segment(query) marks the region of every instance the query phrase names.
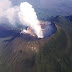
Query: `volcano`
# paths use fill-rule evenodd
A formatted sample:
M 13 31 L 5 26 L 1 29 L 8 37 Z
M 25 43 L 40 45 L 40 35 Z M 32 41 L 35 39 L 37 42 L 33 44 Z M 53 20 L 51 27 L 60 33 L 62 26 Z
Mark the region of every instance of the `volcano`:
M 60 6 L 55 8 L 54 9 L 55 5 L 54 7 L 55 4 L 53 4 L 54 8 L 53 6 L 52 11 L 49 9 L 42 9 L 40 8 L 40 4 L 35 7 L 35 3 L 36 3 L 35 1 L 32 7 L 33 0 L 27 0 L 27 2 L 24 0 L 17 1 L 20 3 L 18 4 L 13 5 L 12 1 L 10 0 L 0 0 L 0 72 L 72 72 L 72 16 L 61 16 L 61 15 L 65 15 L 64 12 L 67 12 L 68 15 L 69 7 L 67 9 L 65 3 L 62 3 L 61 1 L 57 2 L 57 6 Z M 60 2 L 64 5 L 61 6 L 59 4 Z M 71 7 L 70 5 L 70 9 L 71 11 Z M 60 10 L 62 7 L 62 11 Z M 17 2 L 15 0 L 13 1 Z M 62 1 L 64 2 L 65 2 L 64 0 Z M 65 11 L 64 11 L 65 9 L 67 10 Z M 60 16 L 58 16 L 55 15 L 59 15 Z M 52 17 L 54 16 L 56 16 L 56 17 Z M 50 8 L 50 3 L 49 6 Z M 55 9 L 55 14 L 54 12 Z M 68 1 L 67 2 L 68 4 Z M 46 2 L 45 3 L 46 5 Z
M 8 20 L 8 24 L 7 24 L 3 22 L 5 22 L 7 21 L 1 20 L 2 25 L 1 23 L 0 28 L 0 38 L 2 39 L 1 44 L 2 48 L 0 49 L 2 49 L 1 56 L 1 64 L 6 64 L 2 66 L 6 66 L 7 67 L 6 70 L 7 72 L 10 71 L 9 72 L 13 71 L 11 72 L 31 72 L 29 71 L 33 72 L 29 69 L 33 68 L 36 62 L 35 63 L 36 59 L 36 56 L 40 54 L 37 54 L 42 50 L 44 45 L 48 42 L 49 38 L 56 33 L 57 29 L 55 23 L 43 21 L 39 21 L 38 19 L 35 11 L 31 4 L 29 4 L 28 2 L 24 2 L 19 5 L 21 6 L 10 7 L 4 11 L 3 17 Z M 1 72 L 5 72 L 5 68 L 4 71 L 2 70 Z M 9 12 L 12 11 L 12 13 Z M 5 26 L 4 26 L 5 24 L 7 25 Z M 9 70 L 7 71 L 7 68 Z M 0 18 L 2 19 L 2 17 Z M 4 25 L 2 24 L 4 23 Z M 24 66 L 24 70 L 23 68 Z M 9 26 L 11 27 L 8 27 Z
M 0 36 L 1 38 L 12 37 L 6 40 L 3 41 L 6 43 L 5 47 L 3 51 L 7 51 L 1 56 L 5 57 L 6 54 L 7 60 L 9 63 L 10 64 L 13 60 L 14 62 L 14 59 L 19 61 L 19 59 L 21 63 L 24 59 L 24 61 L 28 59 L 29 61 L 30 59 L 31 63 L 29 62 L 31 64 L 27 64 L 25 65 L 31 66 L 34 58 L 39 51 L 40 48 L 44 46 L 44 44 L 48 41 L 49 37 L 50 37 L 55 33 L 57 29 L 54 23 L 42 22 L 41 21 L 41 26 L 44 31 L 43 31 L 45 36 L 43 37 L 45 38 L 38 38 L 38 37 L 33 35 L 31 29 L 30 28 L 26 29 L 28 30 L 28 32 L 22 33 L 22 31 L 16 30 L 8 30 L 8 29 L 4 27 L 0 27 L 0 34 L 1 32 Z M 12 55 L 16 54 L 15 55 L 15 56 Z M 15 59 L 16 56 L 17 59 Z
M 41 21 L 40 24 L 43 34 L 44 38 L 48 37 L 55 33 L 57 29 L 56 28 L 55 24 L 51 22 L 45 22 Z M 27 27 L 26 31 L 24 28 L 20 33 L 28 34 L 32 36 L 37 37 L 36 35 L 30 27 Z
M 23 72 L 23 71 L 29 72 L 29 69 L 32 69 L 34 66 L 35 65 L 36 56 L 37 56 L 37 54 L 43 49 L 43 46 L 48 42 L 50 36 L 51 37 L 55 33 L 56 30 L 54 31 L 53 29 L 52 30 L 49 30 L 50 32 L 49 32 L 50 35 L 46 35 L 46 37 L 43 38 L 39 38 L 37 36 L 33 36 L 30 33 L 20 33 L 20 31 L 13 31 L 13 34 L 11 34 L 9 33 L 9 35 L 8 34 L 6 35 L 4 34 L 4 36 L 2 34 L 3 38 L 5 38 L 8 37 L 9 39 L 6 39 L 4 40 L 4 44 L 2 49 L 2 55 L 1 55 L 2 56 L 0 61 L 6 62 L 4 64 L 6 65 L 7 68 L 10 68 L 10 70 L 8 69 L 8 71 L 18 72 L 19 71 L 19 72 Z M 55 26 L 54 30 L 57 27 L 53 24 L 53 26 L 52 27 L 54 27 Z M 7 31 L 8 33 L 9 31 L 5 29 L 5 33 Z M 0 31 L 2 31 L 1 29 Z M 51 32 L 53 30 L 53 32 Z M 10 39 L 9 37 L 11 37 Z M 14 67 L 15 64 L 15 67 Z M 4 32 L 4 30 L 3 31 Z M 8 63 L 6 64 L 6 63 Z M 12 67 L 13 66 L 13 68 Z M 23 68 L 23 67 L 25 67 Z M 51 24 L 52 25 L 52 24 Z M 3 28 L 2 28 L 3 29 Z M 51 32 L 51 33 L 50 32 Z M 5 70 L 5 69 L 4 69 Z M 14 71 L 13 70 L 14 70 Z M 23 70 L 23 71 L 22 70 Z
M 40 25 L 41 25 L 44 34 L 44 38 L 38 38 L 38 37 L 31 34 L 32 32 L 32 31 L 29 27 L 27 30 L 29 31 L 25 33 L 20 33 L 23 31 L 21 30 L 15 29 L 11 29 L 5 26 L 6 27 L 0 25 L 0 66 L 3 68 L 0 68 L 0 71 L 3 72 L 11 72 L 9 71 L 16 72 L 40 72 L 38 71 L 43 72 L 41 71 L 45 72 L 45 70 L 48 71 L 50 70 L 50 72 L 57 71 L 61 71 L 61 69 L 63 69 L 61 65 L 64 64 L 62 65 L 68 64 L 65 66 L 71 67 L 70 63 L 71 61 L 68 57 L 71 52 L 70 48 L 71 44 L 69 35 L 67 34 L 69 33 L 65 33 L 67 32 L 59 26 L 58 27 L 58 23 L 56 22 L 52 23 L 54 22 L 48 22 L 42 21 Z M 59 22 L 63 24 L 59 24 L 64 26 L 63 21 L 63 20 L 66 21 L 65 23 L 66 23 L 70 26 L 70 31 L 71 29 L 71 24 L 67 23 L 67 20 L 67 19 L 64 20 L 65 19 L 59 16 L 56 20 L 56 17 L 54 20 Z M 66 28 L 67 30 L 68 31 L 69 29 L 67 29 L 68 27 Z M 46 28 L 46 32 L 45 30 Z

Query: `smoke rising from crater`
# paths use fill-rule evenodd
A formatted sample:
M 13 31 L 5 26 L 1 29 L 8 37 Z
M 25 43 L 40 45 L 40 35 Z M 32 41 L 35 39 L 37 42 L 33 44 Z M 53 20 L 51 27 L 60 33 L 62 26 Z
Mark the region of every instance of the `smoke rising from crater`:
M 35 9 L 31 7 L 33 6 L 29 4 L 30 3 L 24 2 L 20 4 L 20 10 L 19 14 L 20 22 L 21 20 L 22 24 L 26 24 L 27 25 L 33 29 L 35 33 L 39 38 L 43 38 L 43 35 L 41 27 L 39 24 L 40 24 L 38 18 L 37 20 L 37 16 L 34 10 Z
M 6 22 L 9 22 L 11 25 L 16 26 L 16 25 L 19 21 L 22 25 L 27 26 L 31 28 L 32 28 L 32 30 L 38 37 L 39 38 L 43 38 L 43 33 L 40 25 L 38 24 L 40 24 L 38 18 L 37 20 L 37 16 L 34 9 L 31 4 L 27 3 L 29 2 L 24 2 L 19 5 L 21 6 L 12 6 L 12 5 L 11 1 L 7 0 L 3 0 L 1 1 L 0 2 L 0 24 L 5 23 L 6 25 Z

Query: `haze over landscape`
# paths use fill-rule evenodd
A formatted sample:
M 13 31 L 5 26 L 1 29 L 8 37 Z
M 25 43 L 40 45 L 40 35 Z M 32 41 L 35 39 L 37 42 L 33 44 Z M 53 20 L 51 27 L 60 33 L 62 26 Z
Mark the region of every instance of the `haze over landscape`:
M 72 14 L 72 0 L 18 0 L 20 1 L 15 0 L 11 0 L 15 6 L 17 3 L 17 5 L 21 2 L 26 1 L 30 3 L 36 8 L 46 9 L 50 12 L 51 11 L 55 12 L 56 15 L 56 12 L 58 16 L 58 13 L 62 15 L 65 14 L 63 15 L 67 15 L 68 13 L 68 15 Z M 51 13 L 52 15 L 54 14 L 52 13 Z

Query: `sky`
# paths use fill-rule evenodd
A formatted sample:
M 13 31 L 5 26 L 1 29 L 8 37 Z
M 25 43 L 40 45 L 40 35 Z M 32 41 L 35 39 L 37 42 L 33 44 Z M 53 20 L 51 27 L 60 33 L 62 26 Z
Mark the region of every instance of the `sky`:
M 10 0 L 14 3 L 12 4 L 19 4 L 21 2 L 26 1 L 37 7 L 44 8 L 49 8 L 54 7 L 59 5 L 59 6 L 63 5 L 61 6 L 65 5 L 69 7 L 72 7 L 72 0 Z
M 59 5 L 59 6 L 63 5 L 62 6 L 64 5 L 72 7 L 71 3 L 72 5 L 72 0 L 40 0 L 40 7 L 43 8 L 49 8 L 54 7 Z
M 47 11 L 51 13 L 52 12 L 53 14 L 53 10 L 55 14 L 56 12 L 60 14 L 65 14 L 65 13 L 71 15 L 72 13 L 72 0 L 10 0 L 12 3 L 12 5 L 20 5 L 20 3 L 26 1 L 33 5 L 34 8 L 47 9 L 49 10 Z M 0 2 L 3 1 L 6 1 L 4 0 L 0 0 Z M 1 7 L 1 3 L 0 3 L 0 7 Z M 8 5 L 7 3 L 6 8 Z M 5 7 L 5 4 L 4 5 Z M 62 13 L 62 12 L 63 12 L 64 13 Z
M 64 15 L 65 13 L 71 15 L 72 15 L 72 0 L 40 0 L 39 4 L 40 2 L 39 7 L 39 8 L 52 10 L 57 11 L 59 14 L 63 12 Z

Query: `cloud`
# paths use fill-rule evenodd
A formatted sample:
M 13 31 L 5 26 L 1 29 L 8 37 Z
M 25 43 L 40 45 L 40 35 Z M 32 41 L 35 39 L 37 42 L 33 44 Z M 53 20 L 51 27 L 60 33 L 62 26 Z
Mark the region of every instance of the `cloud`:
M 19 4 L 21 5 L 17 6 L 12 6 L 12 5 L 11 1 L 7 0 L 2 0 L 4 1 L 0 1 L 1 5 L 0 6 L 0 24 L 4 23 L 4 24 L 8 23 L 14 26 L 17 26 L 18 22 L 22 25 L 24 26 L 28 26 L 28 27 L 32 28 L 33 31 L 38 37 L 43 38 L 43 35 L 41 27 L 39 23 L 39 20 L 38 19 L 35 11 L 31 4 L 27 3 L 29 2 L 23 2 Z

